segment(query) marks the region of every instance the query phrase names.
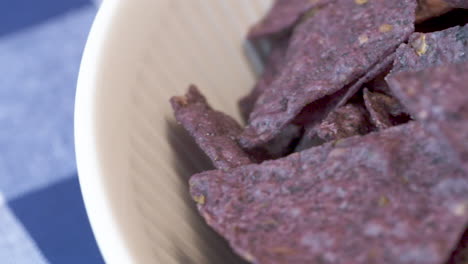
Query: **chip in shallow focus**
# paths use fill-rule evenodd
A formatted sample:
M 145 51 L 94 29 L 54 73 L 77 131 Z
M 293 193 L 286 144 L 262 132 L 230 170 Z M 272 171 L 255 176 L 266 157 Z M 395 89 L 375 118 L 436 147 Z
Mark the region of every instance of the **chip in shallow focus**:
M 468 62 L 448 64 L 435 67 L 416 72 L 411 71 L 395 74 L 387 79 L 393 92 L 407 108 L 415 118 L 425 123 L 429 129 L 447 143 L 464 165 L 468 174 Z
M 364 136 L 345 139 L 300 152 L 278 160 L 240 167 L 226 171 L 210 171 L 193 176 L 190 181 L 192 197 L 204 197 L 204 204 L 197 205 L 208 224 L 228 240 L 235 251 L 253 263 L 349 263 L 362 264 L 367 263 L 400 264 L 439 264 L 446 260 L 462 234 L 468 219 L 468 177 L 441 152 L 438 139 L 432 136 L 417 122 L 407 124 Z
M 373 67 L 392 53 L 397 46 L 405 40 L 413 31 L 414 15 L 416 4 L 414 0 L 374 0 L 363 3 L 347 0 L 339 0 L 325 6 L 295 28 L 286 56 L 287 63 L 277 78 L 272 82 L 271 87 L 260 96 L 250 116 L 249 123 L 240 138 L 241 144 L 248 149 L 264 143 L 272 139 L 301 112 L 304 107 L 327 96 L 335 93 L 356 81 Z
M 257 38 L 264 37 L 283 32 L 292 28 L 301 17 L 304 14 L 312 8 L 331 2 L 333 0 L 276 0 L 268 13 L 259 23 L 252 27 L 248 35 L 249 38 Z
M 213 110 L 208 104 L 205 97 L 201 94 L 195 86 L 191 86 L 186 95 L 172 97 L 170 101 L 175 113 L 176 120 L 184 127 L 195 140 L 198 145 L 207 155 L 212 161 L 216 168 L 221 169 L 226 169 L 252 163 L 252 158 L 240 148 L 236 141 L 238 136 L 242 130 L 241 126 L 231 117 L 218 111 Z

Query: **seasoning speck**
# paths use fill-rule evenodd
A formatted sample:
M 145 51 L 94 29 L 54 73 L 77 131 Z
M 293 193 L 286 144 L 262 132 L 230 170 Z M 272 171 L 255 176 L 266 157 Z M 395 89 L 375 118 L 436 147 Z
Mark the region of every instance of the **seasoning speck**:
M 426 42 L 426 35 L 424 34 L 422 34 L 420 38 L 414 42 L 414 45 L 416 49 L 416 53 L 420 56 L 424 55 L 427 51 L 428 50 L 428 46 Z
M 205 200 L 206 200 L 204 195 L 198 195 L 200 196 L 195 195 L 194 197 L 193 195 L 193 200 L 198 204 L 202 205 L 205 204 Z
M 358 39 L 359 40 L 359 44 L 361 45 L 366 43 L 366 41 L 367 43 L 369 39 L 367 35 L 363 34 L 364 35 L 360 35 Z
M 417 117 L 422 120 L 424 120 L 428 118 L 429 114 L 427 111 L 420 111 L 419 113 L 418 111 Z
M 406 89 L 406 91 L 409 96 L 413 96 L 416 95 L 417 92 L 415 88 L 411 86 L 408 86 Z
M 468 207 L 467 203 L 460 203 L 456 205 L 452 208 L 453 213 L 458 216 L 463 216 L 465 215 L 468 208 L 466 207 Z
M 383 196 L 382 196 L 379 198 L 379 202 L 378 202 L 380 207 L 382 207 L 387 206 L 390 202 L 391 201 L 387 198 L 389 197 Z
M 393 26 L 389 24 L 383 24 L 379 27 L 379 31 L 383 33 L 385 33 L 391 31 L 393 28 Z

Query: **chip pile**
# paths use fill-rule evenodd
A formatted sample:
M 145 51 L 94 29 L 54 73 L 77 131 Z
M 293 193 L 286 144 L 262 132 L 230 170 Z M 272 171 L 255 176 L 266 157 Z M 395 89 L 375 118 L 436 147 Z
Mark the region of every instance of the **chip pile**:
M 269 41 L 272 47 L 263 72 L 251 93 L 239 100 L 240 110 L 247 124 L 243 126 L 227 115 L 213 109 L 194 85 L 186 95 L 173 97 L 171 101 L 177 121 L 185 128 L 211 160 L 216 169 L 193 175 L 190 180 L 190 192 L 206 222 L 229 242 L 233 250 L 251 263 L 313 263 L 468 264 L 468 26 L 459 22 L 468 20 L 468 0 L 276 0 L 270 12 L 249 31 L 248 38 L 252 41 Z M 456 24 L 438 25 L 436 31 L 428 31 L 426 26 L 452 14 L 457 14 Z

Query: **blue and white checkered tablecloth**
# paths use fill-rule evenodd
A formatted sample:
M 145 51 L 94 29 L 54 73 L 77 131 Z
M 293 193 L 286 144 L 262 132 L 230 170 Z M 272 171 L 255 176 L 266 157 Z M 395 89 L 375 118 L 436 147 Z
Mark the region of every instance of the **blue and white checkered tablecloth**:
M 0 0 L 0 264 L 85 263 L 90 264 L 103 262 L 92 233 L 83 204 L 78 182 L 74 155 L 73 134 L 73 112 L 76 80 L 82 53 L 91 24 L 96 12 L 96 4 L 90 0 Z

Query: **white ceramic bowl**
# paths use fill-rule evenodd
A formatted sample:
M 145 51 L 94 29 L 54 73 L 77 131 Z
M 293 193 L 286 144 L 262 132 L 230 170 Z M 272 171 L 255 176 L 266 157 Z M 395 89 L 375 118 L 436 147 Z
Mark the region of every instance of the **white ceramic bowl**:
M 75 125 L 76 150 L 80 182 L 87 210 L 96 239 L 107 263 L 235 263 L 239 261 L 231 252 L 224 242 L 211 231 L 197 214 L 188 194 L 187 180 L 190 175 L 205 168 L 205 158 L 175 123 L 168 100 L 170 96 L 183 94 L 190 83 L 197 84 L 214 107 L 239 118 L 236 100 L 248 92 L 254 82 L 254 75 L 246 59 L 243 47 L 244 39 L 248 27 L 260 18 L 271 4 L 271 0 L 106 0 L 101 7 L 91 31 L 82 62 L 76 100 Z

